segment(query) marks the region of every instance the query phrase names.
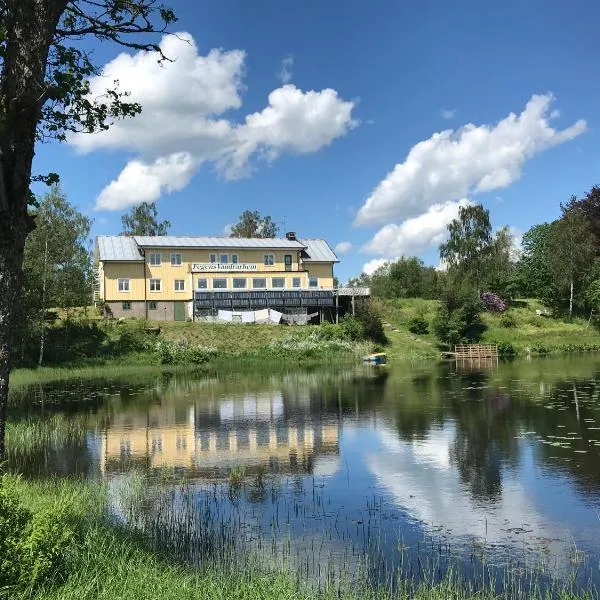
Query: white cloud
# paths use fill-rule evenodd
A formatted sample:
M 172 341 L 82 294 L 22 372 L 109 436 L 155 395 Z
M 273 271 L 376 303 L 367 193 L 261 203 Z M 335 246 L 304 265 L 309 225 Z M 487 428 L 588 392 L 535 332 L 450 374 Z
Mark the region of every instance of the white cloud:
M 394 258 L 376 258 L 378 259 L 373 259 L 367 262 L 363 265 L 362 272 L 368 275 L 372 275 L 376 270 L 388 263 L 398 259 Z
M 384 223 L 392 219 L 409 218 L 421 213 L 433 205 L 457 200 L 468 195 L 506 187 L 519 178 L 525 162 L 537 154 L 551 147 L 572 139 L 583 133 L 588 125 L 581 119 L 561 132 L 551 127 L 549 109 L 553 98 L 551 94 L 532 96 L 522 113 L 518 116 L 512 113 L 493 126 L 468 124 L 456 132 L 450 129 L 435 134 L 411 148 L 404 162 L 398 164 L 373 191 L 357 214 L 354 224 L 367 226 Z
M 233 226 L 234 225 L 230 223 L 225 225 L 222 230 L 223 235 L 228 236 L 230 236 Z
M 220 162 L 227 177 L 234 178 L 245 172 L 245 168 L 252 154 L 259 153 L 269 160 L 275 159 L 284 151 L 302 154 L 316 152 L 357 125 L 351 114 L 355 103 L 342 101 L 335 90 L 331 89 L 304 92 L 293 85 L 289 84 L 270 92 L 269 97 L 269 105 L 261 111 L 247 116 L 244 124 L 236 129 L 235 149 Z
M 455 117 L 457 113 L 457 109 L 442 109 L 441 114 L 442 118 L 446 120 L 450 120 L 454 118 Z
M 284 152 L 303 154 L 316 152 L 358 125 L 352 114 L 355 102 L 342 100 L 334 89 L 302 91 L 289 83 L 269 93 L 268 104 L 263 110 L 248 115 L 239 122 L 224 117 L 225 112 L 241 108 L 245 54 L 242 50 L 212 50 L 202 57 L 190 33 L 163 36 L 160 44 L 163 51 L 172 61 L 160 63 L 156 52 L 139 52 L 133 55 L 123 53 L 105 65 L 102 76 L 91 79 L 91 97 L 100 99 L 116 80 L 121 82 L 121 88 L 130 92 L 128 101 L 141 103 L 143 110 L 136 118 L 117 121 L 109 130 L 93 134 L 73 134 L 68 141 L 82 154 L 102 149 L 131 151 L 140 155 L 127 164 L 120 175 L 97 197 L 97 209 L 120 209 L 141 201 L 158 199 L 162 193 L 179 189 L 187 184 L 195 171 L 206 162 L 213 162 L 226 178 L 234 179 L 247 174 L 252 170 L 253 159 L 273 160 Z M 182 173 L 173 156 L 188 156 L 189 172 Z
M 278 74 L 278 78 L 284 85 L 289 83 L 292 78 L 292 70 L 294 62 L 294 59 L 292 55 L 288 55 L 282 59 L 280 67 Z
M 352 245 L 351 242 L 347 241 L 343 241 L 338 243 L 335 247 L 334 251 L 338 254 L 343 254 L 347 253 L 352 249 Z
M 511 226 L 508 230 L 510 235 L 512 239 L 512 245 L 510 251 L 510 258 L 513 262 L 517 262 L 520 258 L 522 254 L 523 232 L 517 228 Z
M 433 246 L 437 246 L 446 239 L 447 231 L 447 225 L 458 216 L 459 208 L 469 204 L 469 200 L 463 199 L 457 202 L 449 202 L 432 206 L 423 214 L 417 217 L 407 219 L 400 224 L 389 224 L 380 229 L 369 242 L 364 245 L 363 251 L 386 256 L 411 256 L 416 255 Z
M 161 194 L 180 190 L 187 186 L 193 175 L 197 164 L 189 153 L 182 152 L 159 158 L 150 164 L 137 160 L 130 161 L 122 171 L 116 180 L 107 185 L 97 198 L 96 205 L 96 210 L 118 210 L 144 202 L 151 202 L 159 198 Z

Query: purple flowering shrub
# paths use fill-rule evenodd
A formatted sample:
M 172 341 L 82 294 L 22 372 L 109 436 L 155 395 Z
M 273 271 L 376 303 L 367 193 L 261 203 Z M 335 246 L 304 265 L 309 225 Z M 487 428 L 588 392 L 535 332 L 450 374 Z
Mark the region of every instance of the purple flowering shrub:
M 495 294 L 491 292 L 483 292 L 480 296 L 485 305 L 487 310 L 491 312 L 504 312 L 507 308 L 506 304 L 500 297 Z

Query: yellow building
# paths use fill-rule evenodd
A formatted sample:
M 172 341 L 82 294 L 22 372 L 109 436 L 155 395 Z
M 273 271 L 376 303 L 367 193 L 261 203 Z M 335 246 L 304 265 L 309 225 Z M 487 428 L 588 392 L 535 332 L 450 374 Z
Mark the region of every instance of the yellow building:
M 334 305 L 333 265 L 339 260 L 324 239 L 297 239 L 294 233 L 289 233 L 283 238 L 176 237 L 172 236 L 98 236 L 95 245 L 95 301 L 104 301 L 108 313 L 116 317 L 131 317 L 161 320 L 212 319 L 224 314 L 233 320 L 245 320 L 251 312 L 272 309 L 284 315 L 309 315 Z

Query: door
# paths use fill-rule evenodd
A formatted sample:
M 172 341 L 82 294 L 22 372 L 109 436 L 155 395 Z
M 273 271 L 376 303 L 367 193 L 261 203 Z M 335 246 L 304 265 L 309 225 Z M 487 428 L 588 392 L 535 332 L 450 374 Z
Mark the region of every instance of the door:
M 285 255 L 284 257 L 285 271 L 291 271 L 292 269 L 292 255 Z
M 185 302 L 174 302 L 174 320 L 177 321 L 185 321 Z

